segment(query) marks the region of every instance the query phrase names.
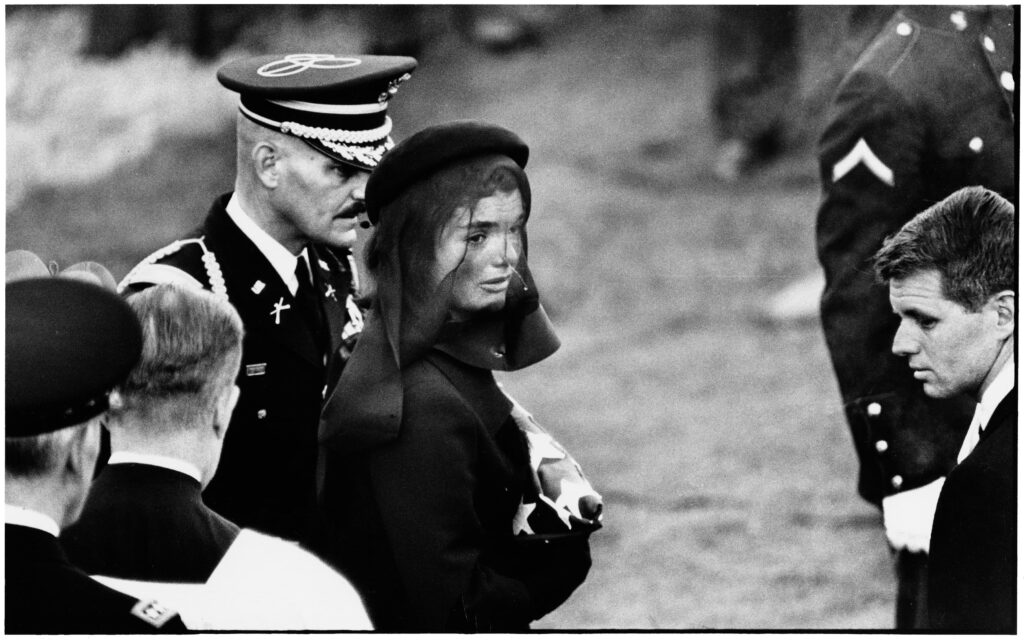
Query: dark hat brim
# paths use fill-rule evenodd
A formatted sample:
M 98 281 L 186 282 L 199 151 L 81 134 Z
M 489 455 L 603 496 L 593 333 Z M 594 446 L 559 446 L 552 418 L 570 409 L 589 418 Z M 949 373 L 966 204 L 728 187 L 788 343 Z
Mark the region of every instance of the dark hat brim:
M 529 155 L 529 147 L 517 134 L 500 126 L 478 121 L 463 120 L 427 127 L 399 143 L 385 155 L 369 178 L 365 191 L 365 199 L 369 221 L 375 225 L 379 219 L 380 210 L 414 183 L 431 175 L 440 169 L 457 160 L 489 154 L 498 154 L 510 157 L 520 168 L 525 168 Z

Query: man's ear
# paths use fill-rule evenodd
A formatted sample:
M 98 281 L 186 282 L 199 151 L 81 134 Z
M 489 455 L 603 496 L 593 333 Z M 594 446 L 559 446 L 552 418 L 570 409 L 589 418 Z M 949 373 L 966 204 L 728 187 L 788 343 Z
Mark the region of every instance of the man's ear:
M 235 383 L 232 386 L 224 391 L 219 399 L 215 408 L 214 427 L 215 432 L 220 439 L 224 438 L 229 425 L 231 417 L 240 397 L 240 388 Z
M 283 156 L 281 147 L 270 141 L 259 141 L 253 148 L 251 154 L 253 162 L 253 168 L 257 177 L 264 187 L 271 189 L 276 187 L 279 181 L 280 163 Z
M 71 440 L 65 464 L 66 473 L 76 478 L 88 480 L 93 477 L 100 447 L 101 415 L 91 420 L 83 427 L 76 430 Z
M 991 296 L 987 304 L 996 314 L 996 329 L 1000 338 L 1004 339 L 1012 336 L 1015 328 L 1015 293 L 1009 290 L 1005 290 Z

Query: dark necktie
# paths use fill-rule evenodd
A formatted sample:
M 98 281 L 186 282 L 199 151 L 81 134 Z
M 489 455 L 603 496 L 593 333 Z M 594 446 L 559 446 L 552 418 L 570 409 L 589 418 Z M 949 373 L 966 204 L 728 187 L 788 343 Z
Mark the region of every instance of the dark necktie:
M 295 301 L 300 315 L 310 328 L 315 339 L 317 346 L 321 353 L 326 353 L 328 349 L 327 336 L 327 329 L 320 301 L 312 284 L 309 270 L 305 259 L 299 255 L 296 266 L 295 273 L 298 280 L 298 286 L 295 296 Z

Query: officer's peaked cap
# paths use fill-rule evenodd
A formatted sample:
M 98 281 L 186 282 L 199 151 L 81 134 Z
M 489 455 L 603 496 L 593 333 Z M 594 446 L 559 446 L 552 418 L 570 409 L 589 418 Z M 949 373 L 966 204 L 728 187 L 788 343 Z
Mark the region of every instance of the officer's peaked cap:
M 139 322 L 127 303 L 114 293 L 96 284 L 72 277 L 53 277 L 45 276 L 9 281 L 6 285 L 6 393 L 5 414 L 7 438 L 38 435 L 85 422 L 106 410 L 110 390 L 125 378 L 141 354 L 142 337 Z
M 374 169 L 385 151 L 395 145 L 389 136 L 392 126 L 387 113 L 388 102 L 397 92 L 399 85 L 409 79 L 418 62 L 414 58 L 399 56 L 377 56 L 317 53 L 295 53 L 263 55 L 233 61 L 220 68 L 216 75 L 223 86 L 240 94 L 239 110 L 249 119 L 261 125 L 299 138 L 322 153 L 338 161 L 366 170 Z

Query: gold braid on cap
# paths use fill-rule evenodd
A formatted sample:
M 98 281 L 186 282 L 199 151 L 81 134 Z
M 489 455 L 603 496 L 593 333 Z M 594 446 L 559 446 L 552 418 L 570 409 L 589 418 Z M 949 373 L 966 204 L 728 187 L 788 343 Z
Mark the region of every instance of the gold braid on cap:
M 358 131 L 352 131 L 319 127 L 312 127 L 294 122 L 283 122 L 279 125 L 282 132 L 300 137 L 317 139 L 324 143 L 335 142 L 351 144 L 364 144 L 380 140 L 387 137 L 392 129 L 392 121 L 386 115 L 384 124 L 374 129 Z

